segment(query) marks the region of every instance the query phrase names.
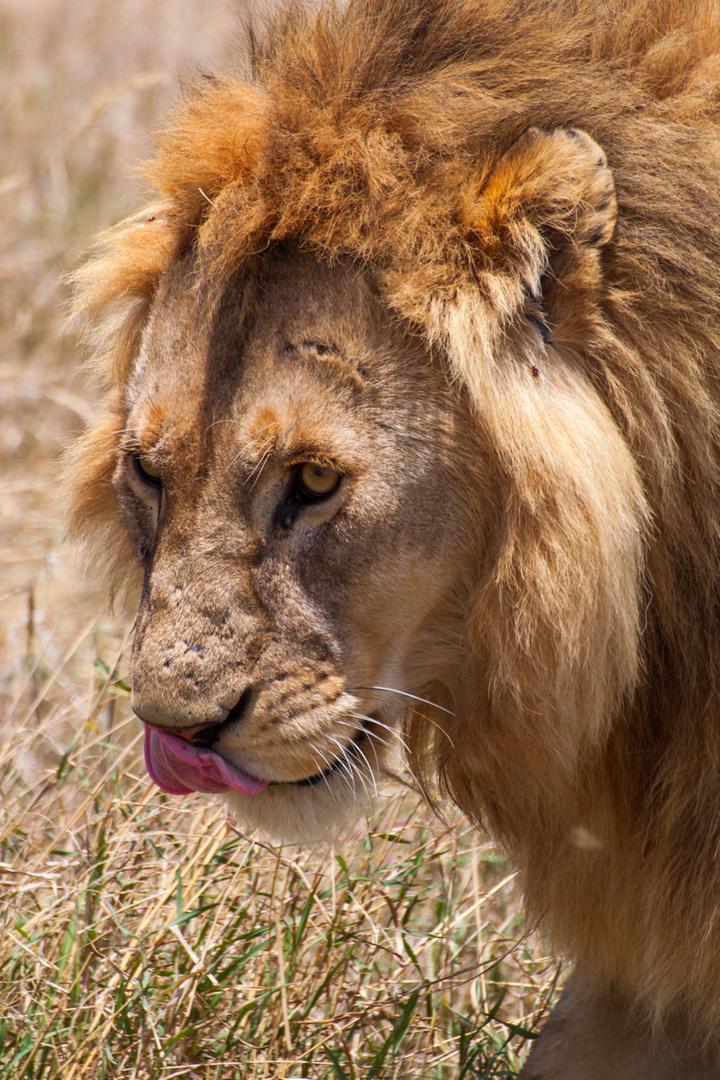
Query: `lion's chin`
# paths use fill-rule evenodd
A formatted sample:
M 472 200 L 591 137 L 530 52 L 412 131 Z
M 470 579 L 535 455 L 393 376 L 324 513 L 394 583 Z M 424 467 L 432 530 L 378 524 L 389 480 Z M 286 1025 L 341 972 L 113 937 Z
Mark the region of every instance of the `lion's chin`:
M 369 809 L 371 800 L 366 790 L 374 784 L 361 785 L 354 791 L 336 778 L 329 783 L 311 787 L 295 785 L 271 784 L 262 792 L 251 798 L 236 790 L 226 793 L 224 799 L 231 813 L 245 829 L 256 830 L 272 840 L 308 847 L 339 843 L 352 831 L 358 819 Z

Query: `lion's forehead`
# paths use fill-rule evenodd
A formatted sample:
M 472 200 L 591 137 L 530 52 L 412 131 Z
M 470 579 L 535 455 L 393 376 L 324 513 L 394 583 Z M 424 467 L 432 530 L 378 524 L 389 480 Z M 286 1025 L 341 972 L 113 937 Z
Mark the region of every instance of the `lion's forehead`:
M 432 398 L 443 413 L 447 411 L 445 380 L 425 360 L 413 356 L 418 344 L 402 341 L 387 309 L 361 274 L 341 265 L 330 266 L 296 253 L 269 259 L 261 274 L 246 275 L 228 285 L 220 299 L 198 285 L 183 259 L 172 268 L 158 294 L 127 389 L 128 427 L 142 450 L 154 450 L 186 466 L 214 460 L 253 468 L 266 454 L 277 452 L 286 459 L 310 454 L 341 458 L 346 469 L 360 468 L 363 449 L 384 453 L 414 424 L 424 428 Z M 408 393 L 409 382 L 418 393 Z
M 364 456 L 388 443 L 381 427 L 374 430 L 352 387 L 334 371 L 328 376 L 326 358 L 301 358 L 285 354 L 284 348 L 255 348 L 252 339 L 238 364 L 235 378 L 213 387 L 206 374 L 213 357 L 207 354 L 188 364 L 161 365 L 141 381 L 129 411 L 129 426 L 140 449 L 160 454 L 167 467 L 174 462 L 181 468 L 193 461 L 250 473 L 269 457 L 290 465 L 309 459 L 341 464 L 344 472 L 361 470 Z M 171 368 L 170 377 L 163 377 L 164 368 Z

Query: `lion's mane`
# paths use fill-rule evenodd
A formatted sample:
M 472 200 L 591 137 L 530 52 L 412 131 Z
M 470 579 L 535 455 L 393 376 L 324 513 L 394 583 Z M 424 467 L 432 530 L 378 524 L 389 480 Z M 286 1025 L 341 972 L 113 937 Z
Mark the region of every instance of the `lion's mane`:
M 115 580 L 128 576 L 129 557 L 110 488 L 125 383 L 157 281 L 191 243 L 205 275 L 222 287 L 244 262 L 278 241 L 293 239 L 325 261 L 344 256 L 371 267 L 388 306 L 426 339 L 470 396 L 501 475 L 466 643 L 475 665 L 464 664 L 454 692 L 457 718 L 448 731 L 454 750 L 435 727 L 409 729 L 416 767 L 439 781 L 468 814 L 488 825 L 520 860 L 529 906 L 543 917 L 558 941 L 609 979 L 628 984 L 656 1017 L 666 1009 L 686 1008 L 706 1035 L 720 1032 L 720 639 L 718 589 L 720 566 L 720 143 L 720 20 L 713 2 L 658 0 L 576 3 L 569 0 L 351 0 L 348 6 L 285 11 L 251 44 L 247 77 L 203 77 L 187 87 L 146 171 L 158 194 L 156 204 L 112 232 L 78 275 L 77 308 L 90 317 L 105 310 L 93 345 L 105 391 L 105 414 L 74 450 L 71 472 L 73 526 L 114 559 Z M 512 316 L 528 304 L 568 373 L 565 391 L 529 407 L 529 380 L 515 377 L 505 354 L 513 348 Z M 596 142 L 608 158 L 587 164 Z

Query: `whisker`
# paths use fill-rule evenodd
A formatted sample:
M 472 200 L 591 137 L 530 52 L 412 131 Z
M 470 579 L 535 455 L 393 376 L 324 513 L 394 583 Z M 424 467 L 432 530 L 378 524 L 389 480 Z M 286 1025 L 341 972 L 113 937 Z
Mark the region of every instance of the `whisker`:
M 346 688 L 349 692 L 362 691 L 381 691 L 395 694 L 412 699 L 420 703 L 428 705 L 451 716 L 455 716 L 454 712 L 429 700 L 414 694 L 394 688 L 379 686 L 351 686 Z
M 358 755 L 364 760 L 368 770 L 369 775 L 372 779 L 375 796 L 378 795 L 377 779 L 368 759 L 361 747 L 356 743 L 352 742 L 345 748 L 345 758 L 352 761 L 353 755 Z M 358 729 L 346 720 L 339 719 L 337 723 L 348 728 L 354 732 Z M 373 748 L 378 772 L 380 771 L 380 766 L 374 746 Z M 363 774 L 360 774 L 364 786 L 369 798 L 371 793 L 364 782 Z M 368 718 L 358 717 L 362 720 Z
M 330 740 L 338 746 L 340 753 L 335 760 L 337 764 L 337 768 L 347 775 L 352 786 L 353 798 L 357 801 L 357 793 L 355 785 L 355 781 L 354 772 L 347 754 L 347 749 L 339 740 L 332 736 L 329 736 Z
M 375 741 L 372 736 L 374 734 L 369 732 L 370 740 L 370 745 L 375 759 L 376 771 L 373 775 L 373 780 L 376 796 L 378 792 L 377 777 L 381 773 L 381 768 L 379 760 Z M 378 736 L 374 737 L 383 744 L 388 746 L 390 749 L 390 744 Z
M 351 743 L 346 749 L 342 763 L 348 763 L 352 776 L 353 792 L 353 796 L 357 801 L 357 794 L 355 786 L 355 776 L 359 779 L 368 800 L 372 799 L 372 795 L 367 782 L 369 777 L 372 778 L 375 790 L 375 796 L 377 796 L 378 791 L 374 776 L 368 760 L 362 750 L 357 744 Z M 368 773 L 358 767 L 358 762 L 354 759 L 358 756 L 362 757 L 367 767 Z
M 272 435 L 265 439 L 259 447 L 259 451 L 261 454 L 261 460 L 256 464 L 251 473 L 249 479 L 253 475 L 259 464 L 261 467 L 266 459 L 267 454 L 271 452 L 275 437 L 276 436 Z M 248 450 L 253 446 L 255 440 L 251 440 L 239 449 L 228 464 L 228 469 Z M 249 482 L 246 479 L 245 483 Z
M 360 720 L 366 721 L 373 726 L 379 727 L 387 731 L 393 737 L 406 753 L 409 753 L 409 748 L 407 742 L 401 732 L 390 725 L 373 717 L 366 716 L 362 714 L 352 713 L 351 716 Z M 392 748 L 392 742 L 386 739 L 382 739 L 378 736 L 375 737 L 390 749 Z M 374 734 L 371 728 L 366 727 L 365 730 L 368 735 Z
M 388 730 L 393 737 L 393 741 L 383 737 L 375 731 L 367 727 L 364 732 L 372 741 L 392 751 L 396 748 L 398 742 L 404 751 L 409 754 L 409 749 L 401 734 L 394 729 L 384 724 L 377 724 Z M 335 723 L 346 727 L 357 733 L 357 727 L 346 720 L 336 720 Z M 358 719 L 371 721 L 375 724 L 375 718 L 369 717 L 365 717 L 359 714 L 350 714 Z M 375 753 L 374 745 L 373 749 Z
M 403 736 L 394 728 L 376 718 L 353 713 L 355 718 L 370 722 L 373 726 L 377 725 L 387 730 L 400 745 L 409 758 L 411 752 Z M 395 749 L 395 745 L 380 735 L 372 727 L 364 729 L 370 739 L 391 750 Z M 406 759 L 402 766 L 420 791 L 423 787 Z M 377 754 L 374 744 L 373 748 L 379 772 L 383 772 L 388 776 L 397 780 L 400 779 L 394 771 L 385 766 L 381 766 L 377 758 Z M 347 721 L 340 720 L 335 722 L 353 728 Z
M 453 749 L 455 743 L 449 734 L 441 724 L 429 717 L 424 713 L 412 708 L 408 706 L 404 706 L 404 711 L 414 716 L 417 716 L 438 730 L 448 741 Z M 377 723 L 381 723 L 374 717 L 369 718 Z M 443 710 L 453 716 L 456 714 L 448 712 L 450 710 Z M 439 705 L 434 707 L 441 708 Z M 403 743 L 406 749 L 408 747 Z M 379 698 L 375 700 L 383 700 Z
M 237 418 L 231 418 L 223 417 L 216 418 L 206 426 L 206 434 L 214 427 L 224 424 L 233 427 L 239 426 L 241 421 Z M 257 429 L 253 432 L 253 436 L 257 436 L 263 431 L 271 427 L 276 426 L 276 420 L 271 422 Z M 252 440 L 243 448 L 246 449 L 252 444 Z
M 363 760 L 367 768 L 367 773 L 363 772 L 359 772 L 360 778 L 368 798 L 373 798 L 367 784 L 367 779 L 372 780 L 374 797 L 377 798 L 379 793 L 378 788 L 376 775 L 372 768 L 368 759 L 361 747 L 353 743 L 351 754 L 360 756 Z
M 321 760 L 319 763 L 314 753 L 311 749 L 310 754 L 317 771 L 316 774 L 321 776 L 323 782 L 329 791 L 334 802 L 337 802 L 337 795 L 330 782 L 330 778 L 326 775 L 326 771 L 332 763 L 326 760 L 326 755 L 320 754 Z
M 306 748 L 308 754 L 311 758 L 315 767 L 315 775 L 320 776 L 323 782 L 329 791 L 334 802 L 337 801 L 336 793 L 330 783 L 330 779 L 326 774 L 327 769 L 334 763 L 327 760 L 327 755 L 323 753 L 317 748 Z M 294 751 L 293 756 L 296 761 L 300 761 L 299 751 Z M 320 761 L 316 755 L 320 755 Z
M 404 712 L 422 719 L 431 724 L 436 722 L 431 720 L 426 714 L 418 709 L 412 707 L 408 704 L 402 702 L 402 707 Z M 386 704 L 384 699 L 376 695 L 372 696 L 363 696 L 362 701 L 368 700 L 380 702 Z

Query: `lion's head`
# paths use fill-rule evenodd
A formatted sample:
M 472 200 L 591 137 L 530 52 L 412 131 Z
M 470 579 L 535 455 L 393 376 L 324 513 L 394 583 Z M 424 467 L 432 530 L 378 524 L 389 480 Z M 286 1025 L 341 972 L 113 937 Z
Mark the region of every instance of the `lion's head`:
M 177 255 L 156 282 L 141 334 L 124 376 L 109 454 L 115 503 L 144 582 L 132 658 L 133 708 L 146 724 L 146 759 L 151 775 L 170 792 L 232 790 L 241 814 L 296 840 L 335 826 L 374 785 L 402 725 L 424 771 L 420 748 L 429 742 L 448 776 L 463 778 L 475 749 L 462 746 L 484 708 L 513 712 L 513 723 L 537 726 L 540 700 L 569 771 L 601 735 L 614 708 L 633 687 L 637 672 L 638 577 L 646 512 L 632 457 L 591 381 L 549 343 L 541 292 L 548 257 L 538 245 L 541 222 L 526 222 L 528 252 L 518 281 L 507 280 L 502 319 L 475 285 L 456 288 L 452 305 L 429 294 L 426 334 L 388 302 L 388 273 L 339 254 L 330 260 L 288 238 L 250 256 L 221 278 L 193 246 Z M 570 269 L 594 284 L 599 249 L 612 236 L 616 201 L 604 154 L 582 131 L 529 131 L 498 162 L 484 188 L 513 188 L 533 169 L 535 190 L 566 183 L 568 206 L 543 205 L 539 215 L 573 216 L 573 240 L 583 244 Z M 475 177 L 453 192 L 466 225 L 468 252 L 491 197 L 485 193 L 467 207 Z
M 255 54 L 253 79 L 208 78 L 190 89 L 160 141 L 149 174 L 161 194 L 152 208 L 118 228 L 78 276 L 80 310 L 108 309 L 97 344 L 105 386 L 105 415 L 74 449 L 71 474 L 74 528 L 99 546 L 116 586 L 135 580 L 142 588 L 132 660 L 133 707 L 145 724 L 149 773 L 168 791 L 228 791 L 240 815 L 281 835 L 302 838 L 332 829 L 369 793 L 401 743 L 422 782 L 434 776 L 468 813 L 489 823 L 523 862 L 529 899 L 566 943 L 614 980 L 644 988 L 654 1008 L 688 999 L 713 976 L 698 944 L 693 977 L 679 977 L 688 955 L 686 910 L 699 942 L 712 934 L 712 882 L 699 890 L 693 870 L 719 839 L 712 765 L 720 756 L 708 715 L 715 690 L 720 487 L 717 377 L 720 216 L 706 207 L 717 195 L 717 141 L 710 136 L 712 66 L 698 49 L 669 82 L 667 57 L 632 4 L 633 31 L 605 4 L 579 17 L 573 4 L 529 5 L 357 0 L 346 8 L 282 15 Z M 668 50 L 687 43 L 667 10 Z M 702 1006 L 707 1028 L 720 1016 L 720 994 Z M 703 828 L 687 843 L 688 806 Z M 691 161 L 678 183 L 677 160 Z

